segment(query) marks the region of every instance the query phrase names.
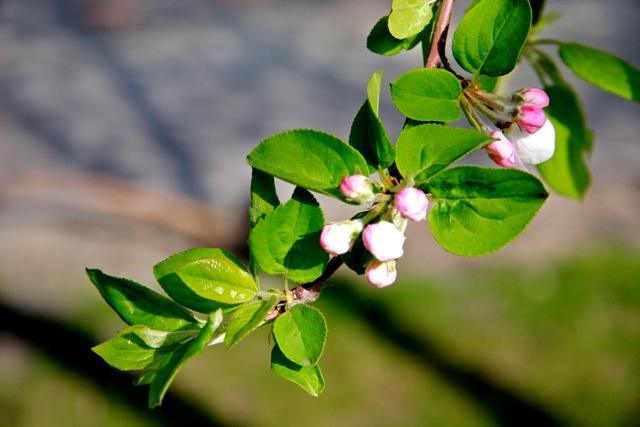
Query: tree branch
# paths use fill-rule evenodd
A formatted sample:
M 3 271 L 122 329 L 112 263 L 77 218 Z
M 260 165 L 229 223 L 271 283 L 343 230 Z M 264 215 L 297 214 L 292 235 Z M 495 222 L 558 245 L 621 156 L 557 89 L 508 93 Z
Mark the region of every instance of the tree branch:
M 440 7 L 437 20 L 431 42 L 429 53 L 425 62 L 425 68 L 432 68 L 441 67 L 446 65 L 445 52 L 447 34 L 451 19 L 455 0 L 442 0 L 442 3 Z

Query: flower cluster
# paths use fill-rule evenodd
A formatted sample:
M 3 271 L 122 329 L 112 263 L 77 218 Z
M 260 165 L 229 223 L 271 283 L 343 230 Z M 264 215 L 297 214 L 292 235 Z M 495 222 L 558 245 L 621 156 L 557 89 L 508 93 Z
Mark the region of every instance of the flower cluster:
M 544 90 L 537 88 L 526 88 L 515 92 L 511 98 L 507 98 L 470 87 L 465 93 L 465 101 L 463 105 L 469 117 L 474 124 L 492 137 L 494 141 L 486 145 L 484 149 L 492 160 L 500 166 L 522 168 L 526 165 L 537 165 L 551 158 L 555 149 L 555 131 L 552 123 L 547 118 L 544 110 L 549 104 L 549 98 Z
M 421 221 L 426 218 L 429 202 L 426 193 L 414 187 L 404 187 L 397 191 L 385 190 L 375 194 L 368 178 L 362 175 L 346 176 L 341 182 L 340 190 L 346 199 L 356 202 L 375 202 L 368 214 L 360 219 L 355 219 L 329 224 L 323 228 L 320 239 L 321 247 L 332 256 L 344 255 L 350 251 L 357 239 L 361 236 L 363 245 L 372 256 L 372 260 L 365 267 L 365 277 L 369 283 L 380 288 L 393 284 L 397 278 L 396 260 L 403 256 L 407 221 Z

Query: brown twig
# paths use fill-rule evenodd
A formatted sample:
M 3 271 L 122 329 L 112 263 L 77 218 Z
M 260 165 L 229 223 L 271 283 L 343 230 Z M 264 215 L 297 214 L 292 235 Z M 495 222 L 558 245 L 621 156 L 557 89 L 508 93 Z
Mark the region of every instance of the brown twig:
M 431 42 L 430 50 L 425 62 L 425 68 L 433 68 L 445 66 L 446 62 L 445 51 L 447 34 L 451 19 L 455 0 L 442 0 L 442 3 L 440 7 L 437 20 Z

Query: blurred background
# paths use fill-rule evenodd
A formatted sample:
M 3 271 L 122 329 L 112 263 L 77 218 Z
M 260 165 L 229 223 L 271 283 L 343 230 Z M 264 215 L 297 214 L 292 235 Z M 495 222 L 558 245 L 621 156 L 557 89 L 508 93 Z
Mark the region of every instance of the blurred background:
M 228 352 L 215 347 L 182 369 L 162 409 L 146 410 L 144 389 L 134 388 L 131 378 L 108 367 L 89 348 L 123 327 L 84 275 L 84 266 L 97 267 L 112 275 L 129 277 L 154 287 L 151 266 L 168 255 L 193 246 L 217 246 L 243 251 L 250 172 L 244 157 L 262 138 L 291 127 L 317 127 L 347 138 L 351 121 L 364 99 L 364 83 L 373 70 L 385 71 L 385 85 L 406 69 L 420 67 L 419 51 L 384 59 L 365 50 L 365 39 L 374 22 L 388 11 L 389 0 L 0 0 L 0 426 L 334 426 L 640 426 L 640 107 L 572 80 L 582 96 L 597 141 L 591 162 L 594 182 L 582 203 L 552 196 L 525 233 L 498 254 L 470 260 L 447 254 L 436 245 L 423 224 L 411 227 L 407 256 L 401 261 L 399 283 L 382 291 L 369 288 L 364 281 L 343 271 L 319 301 L 331 328 L 323 365 L 327 388 L 317 400 L 269 372 L 269 334 L 263 330 Z M 611 51 L 640 67 L 640 8 L 635 0 L 547 0 L 547 11 L 562 15 L 543 35 L 576 41 Z M 394 138 L 402 122 L 386 94 L 380 113 Z M 329 221 L 343 218 L 353 211 L 323 198 Z M 526 65 L 510 80 L 514 88 L 535 82 Z M 288 198 L 289 186 L 278 188 Z M 458 15 L 468 2 L 459 1 Z M 482 155 L 475 162 L 489 164 Z

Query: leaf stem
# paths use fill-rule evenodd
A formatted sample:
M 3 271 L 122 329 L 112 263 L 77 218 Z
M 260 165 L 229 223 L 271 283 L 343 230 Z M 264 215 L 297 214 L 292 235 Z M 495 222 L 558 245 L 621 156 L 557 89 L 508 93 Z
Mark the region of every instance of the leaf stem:
M 425 62 L 425 68 L 434 68 L 447 66 L 445 52 L 446 42 L 446 38 L 452 15 L 455 0 L 443 0 L 440 7 L 437 20 L 432 38 L 429 52 Z

